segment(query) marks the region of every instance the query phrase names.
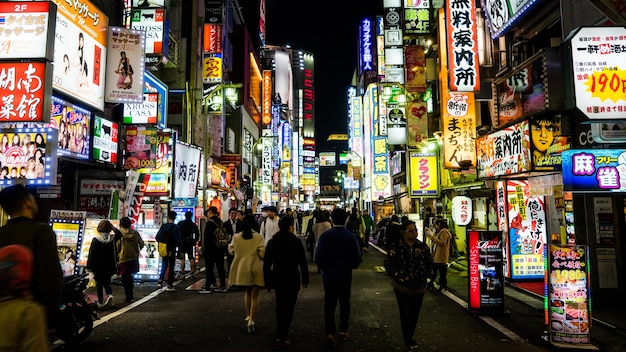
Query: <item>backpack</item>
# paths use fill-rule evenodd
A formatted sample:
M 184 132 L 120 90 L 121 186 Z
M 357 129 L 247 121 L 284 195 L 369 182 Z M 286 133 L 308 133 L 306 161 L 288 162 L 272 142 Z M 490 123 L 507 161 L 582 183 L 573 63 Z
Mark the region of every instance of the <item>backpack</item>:
M 227 247 L 229 242 L 229 236 L 225 229 L 223 227 L 223 223 L 218 224 L 218 223 L 213 220 L 209 220 L 214 223 L 217 227 L 214 233 L 215 237 L 215 246 L 219 249 Z
M 173 230 L 174 226 L 170 226 L 167 230 L 159 231 L 157 234 L 155 238 L 157 242 L 162 243 L 167 243 L 169 240 L 171 231 Z

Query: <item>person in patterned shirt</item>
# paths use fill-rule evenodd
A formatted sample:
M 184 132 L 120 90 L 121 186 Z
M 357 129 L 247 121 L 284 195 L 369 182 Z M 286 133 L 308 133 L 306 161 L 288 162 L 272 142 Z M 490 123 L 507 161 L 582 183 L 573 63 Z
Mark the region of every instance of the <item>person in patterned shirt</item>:
M 403 340 L 408 351 L 417 350 L 418 345 L 414 338 L 415 331 L 427 285 L 427 279 L 433 269 L 433 259 L 427 244 L 417 239 L 418 232 L 414 221 L 409 220 L 402 223 L 402 240 L 392 243 L 386 255 L 384 263 L 385 269 L 392 279 L 391 283 L 398 303 Z

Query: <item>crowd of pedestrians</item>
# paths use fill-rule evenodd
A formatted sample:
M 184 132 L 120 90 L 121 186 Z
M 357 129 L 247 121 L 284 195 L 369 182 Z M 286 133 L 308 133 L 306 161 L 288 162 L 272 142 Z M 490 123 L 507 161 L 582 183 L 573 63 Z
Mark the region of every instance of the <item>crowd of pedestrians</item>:
M 185 219 L 176 224 L 177 212 L 168 212 L 166 221 L 159 229 L 155 239 L 165 245 L 158 285 L 166 284 L 165 291 L 175 291 L 174 283 L 176 258 L 181 260 L 181 275 L 185 272 L 184 259 L 190 260 L 190 275 L 177 277 L 193 279 L 196 272 L 195 251 L 201 249 L 206 265 L 206 282 L 201 293 L 227 292 L 229 287 L 239 288 L 243 293 L 245 324 L 248 333 L 255 333 L 255 319 L 259 306 L 259 292 L 264 288 L 275 295 L 276 336 L 274 350 L 285 350 L 293 347 L 289 334 L 299 292 L 309 284 L 308 262 L 303 241 L 298 235 L 308 237 L 306 242 L 323 282 L 324 298 L 324 332 L 328 349 L 349 337 L 350 305 L 353 271 L 361 265 L 363 255 L 369 251 L 369 241 L 377 238 L 385 250 L 384 267 L 392 279 L 391 285 L 397 301 L 404 342 L 407 350 L 416 350 L 415 331 L 424 295 L 437 279 L 441 291 L 446 288 L 447 264 L 454 239 L 445 220 L 427 211 L 426 218 L 433 226 L 425 226 L 424 233 L 430 244 L 418 240 L 416 222 L 394 215 L 375 224 L 370 214 L 353 207 L 350 212 L 338 207 L 331 211 L 316 209 L 305 227 L 302 214 L 288 209 L 281 213 L 273 206 L 262 207 L 263 215 L 260 221 L 250 212 L 231 207 L 226 221 L 220 220 L 218 208 L 212 206 L 206 209 L 202 234 L 190 211 L 184 214 Z M 0 230 L 0 318 L 3 325 L 19 327 L 27 323 L 27 333 L 21 336 L 3 335 L 11 343 L 32 345 L 43 352 L 50 349 L 46 331 L 53 332 L 61 300 L 62 286 L 62 273 L 57 254 L 56 235 L 48 225 L 34 221 L 38 208 L 34 197 L 24 186 L 16 185 L 0 190 L 0 205 L 11 218 Z M 139 271 L 138 258 L 144 243 L 141 234 L 132 228 L 130 218 L 122 217 L 118 230 L 107 220 L 101 220 L 90 247 L 86 268 L 94 276 L 99 307 L 103 307 L 112 300 L 111 277 L 117 273 L 121 276 L 126 302 L 132 303 L 134 275 Z M 18 271 L 33 268 L 18 281 L 6 279 L 8 270 Z M 6 312 L 21 311 L 29 320 L 12 323 Z M 218 238 L 224 231 L 228 236 L 227 247 L 220 246 Z M 5 265 L 14 256 L 21 258 Z M 336 322 L 336 309 L 340 318 Z

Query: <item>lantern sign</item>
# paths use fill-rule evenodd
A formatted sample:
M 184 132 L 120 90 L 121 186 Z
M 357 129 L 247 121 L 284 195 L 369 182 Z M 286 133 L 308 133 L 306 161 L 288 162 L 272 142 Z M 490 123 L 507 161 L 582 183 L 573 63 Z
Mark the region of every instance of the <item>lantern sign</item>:
M 469 224 L 472 218 L 473 211 L 472 208 L 472 201 L 470 197 L 464 196 L 457 196 L 452 199 L 452 216 L 453 220 L 457 225 L 462 226 Z

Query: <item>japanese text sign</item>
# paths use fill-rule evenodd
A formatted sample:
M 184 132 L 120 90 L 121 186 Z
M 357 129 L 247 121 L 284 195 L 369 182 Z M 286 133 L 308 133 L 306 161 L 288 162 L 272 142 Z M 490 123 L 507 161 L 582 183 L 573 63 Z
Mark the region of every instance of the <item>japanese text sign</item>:
M 626 192 L 626 150 L 620 149 L 587 149 L 583 150 L 566 150 L 561 153 L 562 165 L 563 185 L 565 191 L 606 192 Z
M 197 196 L 198 179 L 200 170 L 200 164 L 202 149 L 198 147 L 178 141 L 176 143 L 174 166 L 174 196 L 178 198 L 193 198 Z
M 422 153 L 415 151 L 409 151 L 410 173 L 410 180 L 409 184 L 411 197 L 439 196 L 439 169 L 437 165 L 437 158 L 435 153 Z
M 588 119 L 626 119 L 626 27 L 586 27 L 581 29 L 570 39 L 572 61 L 575 101 L 576 108 L 582 112 Z
M 476 142 L 477 148 L 476 154 L 477 160 L 478 177 L 490 177 L 513 174 L 529 171 L 530 167 L 530 141 L 528 127 L 528 122 L 524 122 L 510 126 L 504 129 L 478 138 Z
M 506 193 L 508 216 L 508 239 L 507 244 L 510 255 L 511 279 L 544 279 L 544 257 L 546 248 L 547 226 L 546 219 L 545 200 L 543 196 L 531 196 L 528 182 L 524 180 L 508 180 Z
M 468 92 L 480 90 L 477 31 L 475 2 L 472 0 L 451 0 L 446 2 L 447 34 L 447 41 L 449 56 L 449 60 L 448 64 L 450 77 L 449 84 L 451 91 L 464 91 Z
M 50 106 L 49 101 L 51 94 L 51 80 L 52 68 L 49 63 L 44 63 L 32 62 L 28 63 L 16 62 L 0 62 L 0 122 L 47 122 L 49 119 L 49 111 Z
M 548 295 L 547 300 L 549 304 L 546 314 L 549 318 L 550 341 L 562 347 L 571 346 L 590 345 L 591 299 L 588 258 L 587 248 L 583 246 L 561 245 L 550 244 L 548 268 L 549 272 L 548 281 Z
M 145 61 L 145 31 L 127 29 L 123 27 L 109 27 L 108 41 L 105 101 L 112 103 L 141 103 L 143 99 L 144 69 Z
M 54 41 L 53 37 L 54 33 L 53 27 L 56 17 L 56 4 L 47 1 L 29 2 L 0 2 L 0 33 L 2 33 L 0 40 L 0 59 L 17 59 L 44 58 L 50 61 L 53 61 Z
M 445 104 L 445 110 L 443 114 L 443 129 L 444 165 L 447 168 L 460 168 L 461 161 L 471 161 L 471 166 L 476 166 L 476 123 L 474 93 L 470 92 L 464 93 L 449 92 L 444 87 L 443 91 L 442 104 Z
M 133 29 L 145 31 L 145 36 L 146 40 L 145 45 L 145 54 L 152 54 L 159 55 L 167 53 L 167 36 L 165 33 L 166 26 L 165 18 L 166 18 L 164 9 L 140 9 L 136 10 L 132 10 L 131 28 Z

